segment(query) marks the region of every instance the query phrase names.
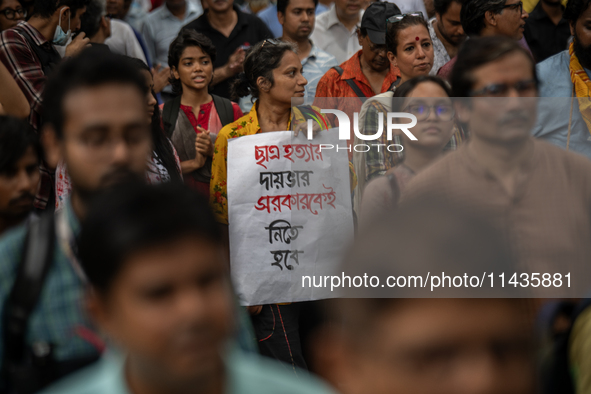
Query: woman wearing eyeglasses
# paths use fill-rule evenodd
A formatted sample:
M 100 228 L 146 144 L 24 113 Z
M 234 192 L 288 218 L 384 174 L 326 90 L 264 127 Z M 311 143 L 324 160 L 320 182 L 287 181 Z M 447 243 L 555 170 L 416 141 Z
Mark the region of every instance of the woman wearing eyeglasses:
M 392 100 L 392 112 L 403 112 L 413 114 L 417 119 L 417 125 L 411 129 L 412 134 L 416 137 L 416 141 L 411 140 L 406 134 L 401 133 L 401 144 L 404 148 L 404 158 L 402 162 L 386 172 L 385 176 L 377 177 L 367 184 L 361 201 L 360 214 L 360 223 L 363 228 L 390 208 L 396 205 L 407 182 L 442 155 L 443 149 L 450 140 L 454 132 L 454 111 L 450 97 L 451 92 L 446 82 L 437 77 L 429 76 L 421 76 L 409 80 L 401 85 L 396 91 Z M 402 119 L 398 123 L 404 123 L 408 120 Z
M 0 32 L 16 26 L 18 22 L 24 20 L 27 15 L 27 13 L 18 0 L 0 0 Z

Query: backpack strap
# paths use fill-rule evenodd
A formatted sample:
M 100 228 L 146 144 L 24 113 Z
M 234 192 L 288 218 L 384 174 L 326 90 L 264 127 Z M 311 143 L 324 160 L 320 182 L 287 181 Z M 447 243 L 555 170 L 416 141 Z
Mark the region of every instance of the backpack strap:
M 31 37 L 29 33 L 24 30 L 19 30 L 19 33 L 22 34 L 35 54 L 41 64 L 44 75 L 48 76 L 57 64 L 61 61 L 61 57 L 55 50 L 49 51 L 37 45 L 33 38 Z
M 212 96 L 216 110 L 220 119 L 222 126 L 224 126 L 230 123 L 234 122 L 234 113 L 232 103 L 231 101 L 225 98 L 212 94 Z
M 4 330 L 3 337 L 4 349 L 3 364 L 2 369 L 6 372 L 8 367 L 22 362 L 25 355 L 26 341 L 26 335 L 29 318 L 37 304 L 46 278 L 52 264 L 55 239 L 55 222 L 53 213 L 45 213 L 39 220 L 33 221 L 29 224 L 28 232 L 26 238 L 23 257 L 19 265 L 15 281 L 5 305 L 5 310 L 3 318 Z
M 164 104 L 162 117 L 165 135 L 170 139 L 173 133 L 176 126 L 177 121 L 181 103 L 181 97 L 180 95 L 168 101 Z
M 351 79 L 344 79 L 356 94 L 357 96 L 361 98 L 365 98 L 367 97 L 362 91 L 359 87 L 356 82 Z M 338 66 L 331 67 L 336 70 L 341 77 L 343 73 L 344 72 L 342 68 Z

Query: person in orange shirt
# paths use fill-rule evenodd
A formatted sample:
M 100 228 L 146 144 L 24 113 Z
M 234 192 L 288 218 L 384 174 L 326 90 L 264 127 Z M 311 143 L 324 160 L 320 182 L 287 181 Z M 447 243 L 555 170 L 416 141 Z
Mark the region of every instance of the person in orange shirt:
M 387 56 L 386 40 L 387 18 L 401 13 L 399 8 L 393 3 L 380 2 L 371 4 L 364 13 L 358 33 L 359 42 L 362 47 L 356 54 L 336 68 L 329 70 L 320 80 L 317 87 L 314 106 L 325 109 L 338 109 L 348 114 L 352 120 L 352 112 L 359 112 L 363 103 L 361 99 L 357 100 L 351 99 L 357 97 L 364 98 L 388 91 L 393 86 L 397 85 L 400 75 L 399 69 L 390 63 Z M 332 114 L 329 118 L 334 125 L 336 118 L 331 118 Z

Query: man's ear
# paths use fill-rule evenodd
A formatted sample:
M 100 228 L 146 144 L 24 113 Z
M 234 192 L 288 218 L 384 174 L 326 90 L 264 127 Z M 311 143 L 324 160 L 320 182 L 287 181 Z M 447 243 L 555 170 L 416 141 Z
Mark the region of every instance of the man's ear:
M 85 296 L 85 304 L 86 310 L 91 319 L 98 328 L 102 334 L 106 335 L 111 340 L 116 341 L 116 336 L 111 323 L 111 319 L 109 317 L 109 312 L 105 297 L 97 292 L 92 286 L 89 286 Z
M 363 46 L 363 38 L 360 32 L 360 29 L 357 29 L 358 42 L 361 47 Z
M 57 12 L 58 12 L 58 16 L 61 11 L 61 18 L 60 23 L 63 22 L 67 24 L 68 19 L 70 19 L 70 17 L 71 11 L 69 6 L 63 6 L 65 7 L 60 7 Z
M 41 142 L 44 149 L 45 156 L 45 160 L 50 168 L 56 168 L 59 161 L 64 158 L 63 145 L 62 141 L 58 137 L 54 127 L 50 124 L 46 124 L 41 131 Z
M 285 15 L 281 12 L 278 11 L 277 14 L 278 19 L 279 23 L 283 26 L 285 22 Z
M 497 17 L 498 15 L 491 11 L 486 11 L 485 15 L 484 16 L 484 20 L 486 25 L 490 25 L 491 26 L 496 27 L 498 23 Z

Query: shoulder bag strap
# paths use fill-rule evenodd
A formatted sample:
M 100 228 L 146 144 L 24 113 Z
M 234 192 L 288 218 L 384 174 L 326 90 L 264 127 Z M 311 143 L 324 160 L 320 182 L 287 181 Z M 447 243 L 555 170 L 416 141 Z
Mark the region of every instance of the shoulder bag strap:
M 212 94 L 213 101 L 215 106 L 222 125 L 222 127 L 233 122 L 234 122 L 234 116 L 233 107 L 231 101 L 225 98 Z
M 343 81 L 346 81 L 349 86 L 350 86 L 357 96 L 361 98 L 365 98 L 367 97 L 362 91 L 356 83 L 351 79 L 346 79 Z M 340 76 L 342 76 L 343 72 L 342 68 L 338 66 L 337 66 L 332 67 L 337 71 Z
M 177 121 L 181 103 L 181 96 L 179 96 L 166 102 L 163 108 L 163 115 L 162 117 L 163 121 L 164 131 L 167 137 L 171 139 Z

